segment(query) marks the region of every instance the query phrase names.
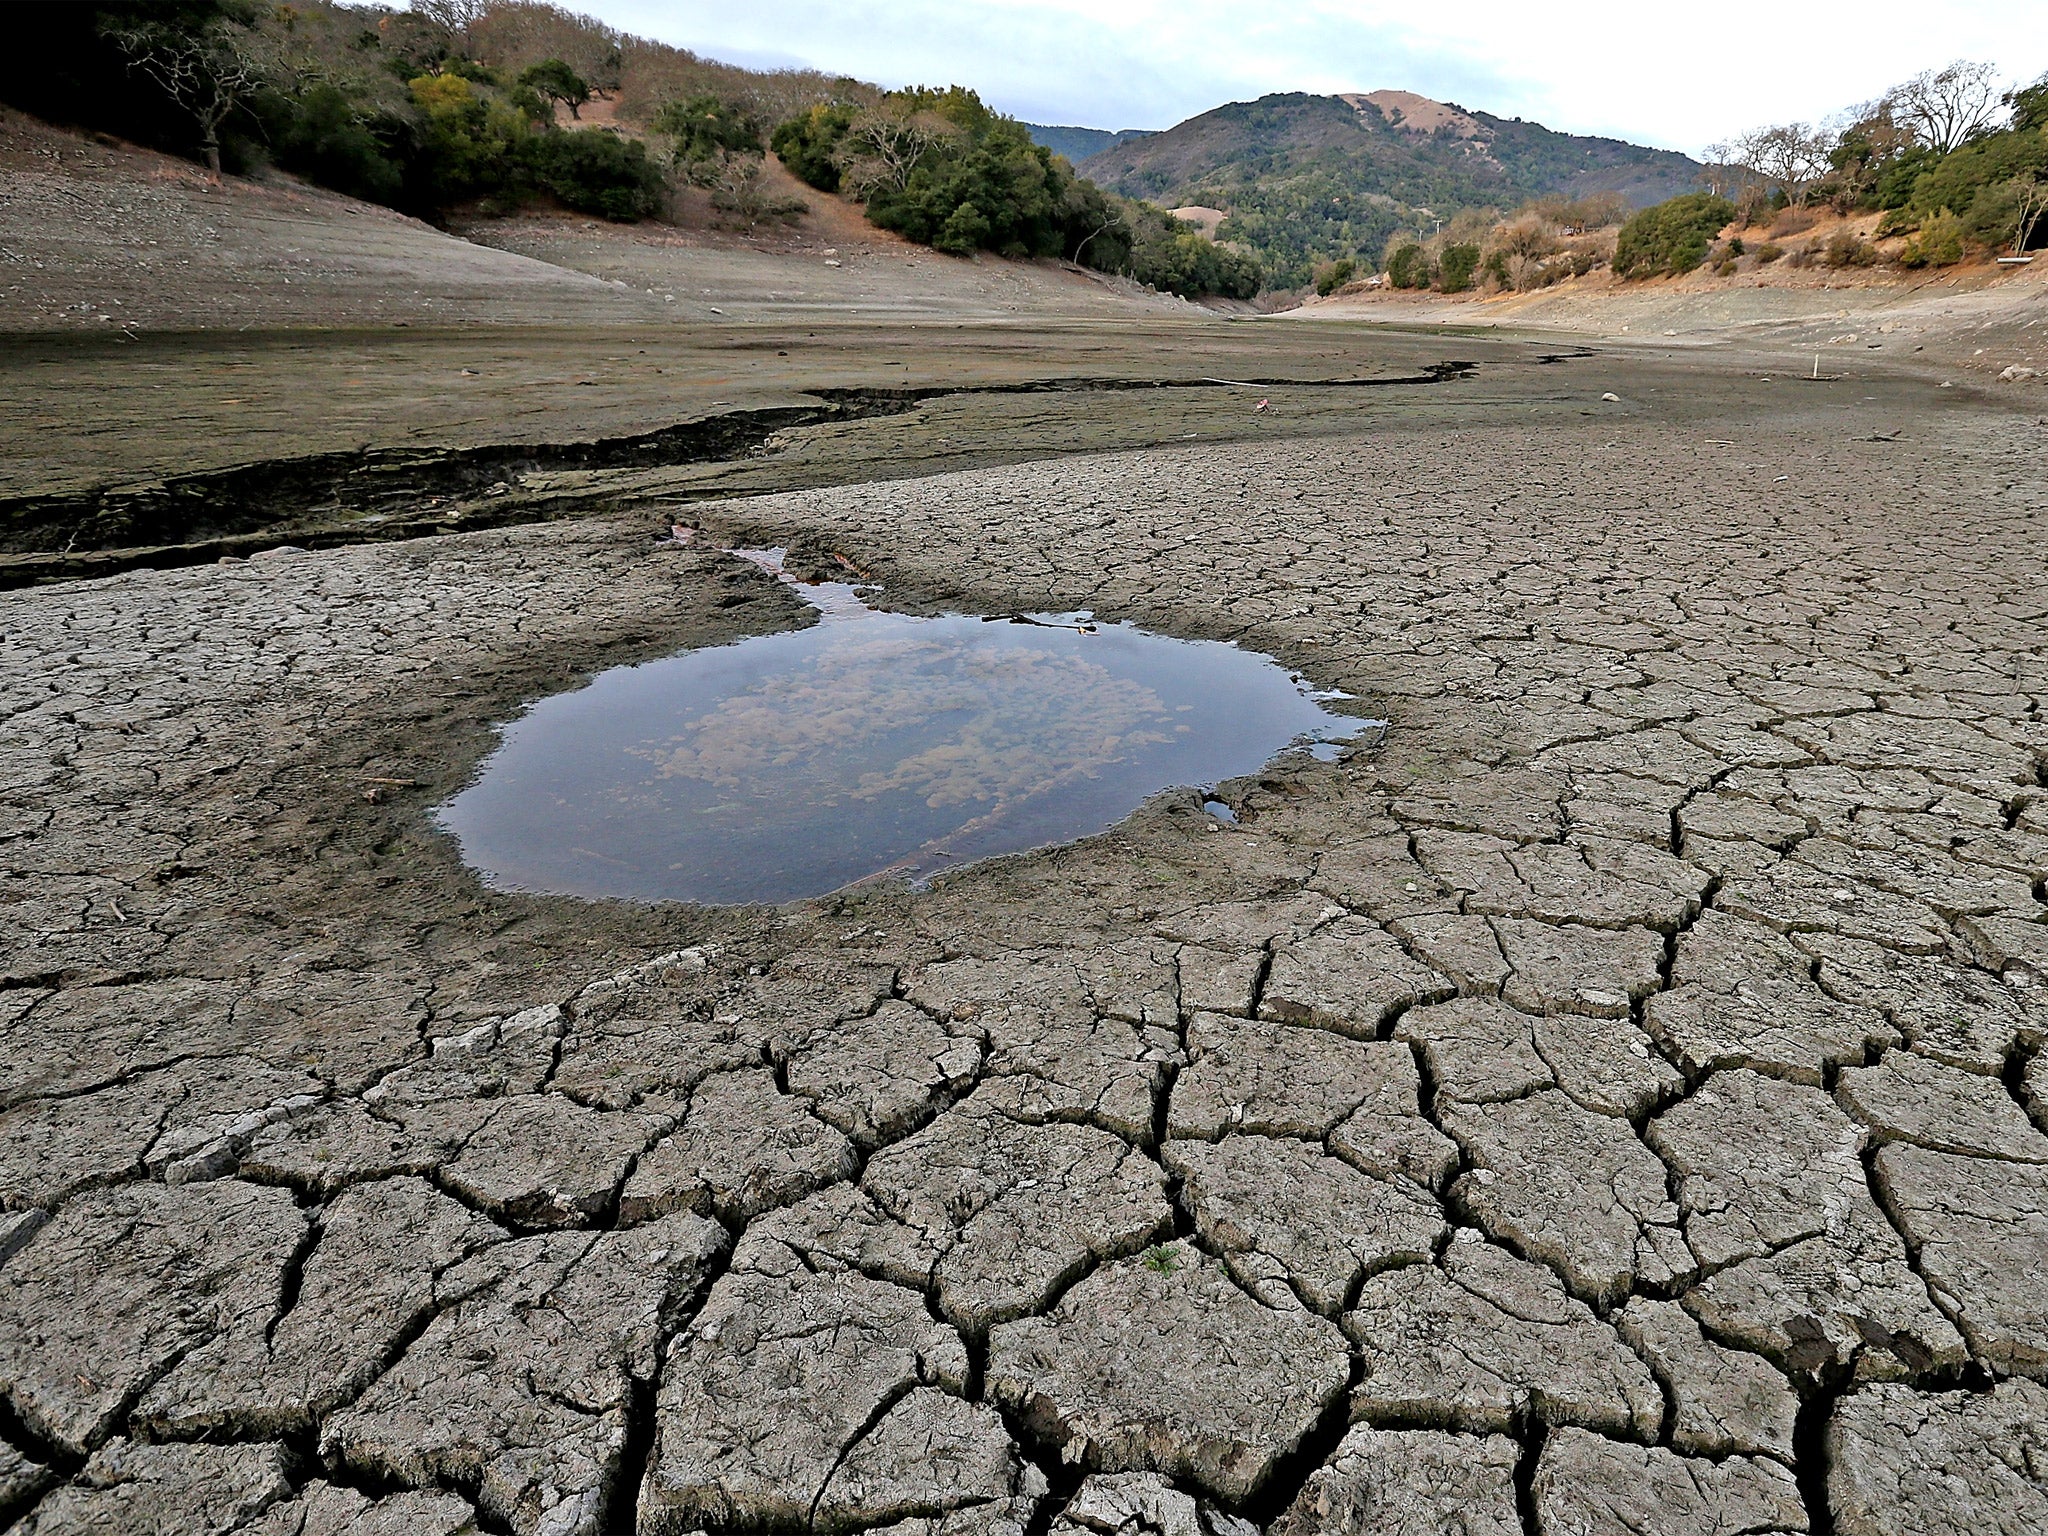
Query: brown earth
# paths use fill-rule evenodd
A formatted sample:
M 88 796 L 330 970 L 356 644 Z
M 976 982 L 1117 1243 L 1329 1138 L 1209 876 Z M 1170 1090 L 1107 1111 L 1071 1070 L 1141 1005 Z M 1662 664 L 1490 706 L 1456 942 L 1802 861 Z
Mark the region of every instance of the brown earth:
M 1697 348 L 1156 314 L 697 326 L 660 316 L 334 332 L 313 304 L 303 328 L 12 338 L 0 358 L 11 536 L 33 502 L 112 485 L 161 510 L 180 470 L 243 466 L 278 499 L 252 559 L 166 546 L 150 568 L 0 594 L 0 1519 L 23 1531 L 396 1532 L 1298 1536 L 1353 1530 L 2022 1534 L 2048 1525 L 2048 1054 L 2048 439 L 2027 395 L 1848 346 L 1819 382 L 1748 338 Z M 1098 837 L 957 870 L 922 890 L 880 884 L 769 909 L 574 901 L 487 888 L 432 818 L 526 704 L 613 666 L 812 621 L 792 592 L 725 549 L 782 543 L 799 572 L 853 564 L 906 612 L 1075 610 L 1269 653 L 1388 724 L 1334 763 L 1294 754 L 1212 792 L 1169 791 Z M 816 413 L 723 450 L 562 469 L 459 450 L 591 443 L 780 405 Z M 517 525 L 367 543 L 366 506 L 424 528 L 510 502 Z M 437 507 L 423 487 L 471 462 L 508 477 Z M 39 246 L 96 275 L 121 264 L 52 223 Z M 247 476 L 188 486 L 209 516 Z M 438 247 L 403 233 L 427 297 Z

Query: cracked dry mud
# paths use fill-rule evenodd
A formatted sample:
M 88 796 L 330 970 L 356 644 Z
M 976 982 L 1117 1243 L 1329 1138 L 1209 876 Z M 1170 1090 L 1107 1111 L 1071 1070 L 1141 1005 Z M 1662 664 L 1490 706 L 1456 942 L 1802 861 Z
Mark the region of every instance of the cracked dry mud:
M 2048 1529 L 2048 484 L 2037 425 L 1988 405 L 1869 452 L 1855 407 L 1783 403 L 1696 421 L 1677 404 L 1598 422 L 1494 402 L 1463 419 L 1338 439 L 1127 453 L 697 507 L 707 538 L 657 545 L 653 514 L 182 569 L 8 594 L 1 615 L 0 1515 L 30 1532 L 898 1532 L 906 1536 L 2011 1534 Z M 484 890 L 427 823 L 520 703 L 602 667 L 805 621 L 788 593 L 716 549 L 744 537 L 874 569 L 904 607 L 1072 608 L 1266 649 L 1390 719 L 1383 744 L 1222 786 L 1234 828 L 1176 792 L 1080 845 L 768 911 L 589 904 Z

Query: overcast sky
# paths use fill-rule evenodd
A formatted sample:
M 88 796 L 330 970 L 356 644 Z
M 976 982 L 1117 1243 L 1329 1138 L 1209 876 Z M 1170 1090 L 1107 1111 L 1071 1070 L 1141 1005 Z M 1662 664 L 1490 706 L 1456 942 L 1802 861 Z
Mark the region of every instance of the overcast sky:
M 1403 89 L 1567 131 L 1607 134 L 1697 154 L 1705 145 L 1760 123 L 1823 117 L 1917 71 L 1959 57 L 1994 60 L 2010 78 L 2030 80 L 2048 70 L 2048 4 L 2041 0 L 1798 0 L 1717 6 L 1668 0 L 1578 0 L 1562 5 L 1503 0 L 1419 4 L 1411 0 L 910 0 L 564 0 L 619 27 L 739 64 L 810 66 L 890 85 L 969 84 L 999 109 L 1033 122 L 1160 129 L 1222 103 L 1274 92 Z

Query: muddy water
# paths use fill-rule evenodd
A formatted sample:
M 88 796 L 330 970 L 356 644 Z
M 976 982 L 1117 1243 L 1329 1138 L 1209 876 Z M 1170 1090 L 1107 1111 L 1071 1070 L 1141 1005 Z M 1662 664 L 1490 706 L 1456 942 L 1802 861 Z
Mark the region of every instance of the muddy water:
M 1214 642 L 1188 642 L 1074 615 L 912 617 L 873 610 L 853 587 L 822 583 L 797 588 L 821 612 L 818 625 L 605 672 L 580 691 L 543 700 L 509 726 L 475 782 L 436 813 L 470 864 L 501 890 L 707 903 L 775 902 L 823 894 L 876 876 L 920 880 L 978 859 L 1064 842 L 1104 830 L 1167 786 L 1207 786 L 1257 769 L 1290 746 L 1328 754 L 1367 723 L 1331 713 L 1305 680 L 1266 657 Z

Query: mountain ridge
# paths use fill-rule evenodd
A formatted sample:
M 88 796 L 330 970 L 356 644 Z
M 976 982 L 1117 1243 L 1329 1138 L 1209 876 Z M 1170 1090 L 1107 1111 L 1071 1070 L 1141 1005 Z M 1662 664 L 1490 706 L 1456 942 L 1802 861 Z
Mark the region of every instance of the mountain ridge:
M 1085 159 L 1133 140 L 1148 137 L 1154 131 L 1136 129 L 1112 130 L 1066 125 L 1050 125 L 1023 123 L 1023 127 L 1035 143 L 1067 158 L 1069 162 L 1077 165 Z
M 1217 107 L 1163 131 L 1109 146 L 1076 165 L 1079 172 L 1110 190 L 1170 206 L 1203 203 L 1231 213 L 1220 235 L 1253 248 L 1278 284 L 1305 282 L 1314 261 L 1346 256 L 1377 260 L 1386 241 L 1403 228 L 1424 228 L 1469 209 L 1505 210 L 1536 198 L 1616 194 L 1638 208 L 1691 189 L 1702 167 L 1684 154 L 1597 136 L 1575 135 L 1398 90 L 1338 94 L 1280 93 Z

